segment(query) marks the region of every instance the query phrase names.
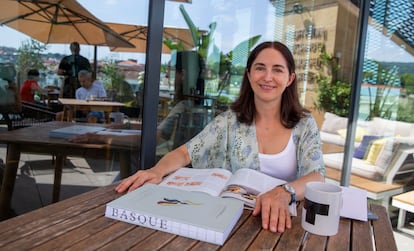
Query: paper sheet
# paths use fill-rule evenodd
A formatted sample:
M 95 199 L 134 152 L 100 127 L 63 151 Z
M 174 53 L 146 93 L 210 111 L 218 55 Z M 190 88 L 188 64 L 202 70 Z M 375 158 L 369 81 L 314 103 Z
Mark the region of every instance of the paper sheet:
M 359 220 L 363 221 L 367 221 L 367 216 L 368 212 L 367 205 L 367 192 L 364 190 L 356 188 L 345 187 L 341 186 L 342 190 L 343 206 L 340 215 L 342 217 Z

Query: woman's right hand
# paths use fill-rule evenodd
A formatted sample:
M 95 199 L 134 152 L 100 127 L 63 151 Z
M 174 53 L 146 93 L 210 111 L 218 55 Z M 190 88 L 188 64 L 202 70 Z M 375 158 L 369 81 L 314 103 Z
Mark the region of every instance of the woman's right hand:
M 163 175 L 158 173 L 153 168 L 151 169 L 145 170 L 141 170 L 137 172 L 129 177 L 123 180 L 122 180 L 120 184 L 116 186 L 115 191 L 119 193 L 122 193 L 126 191 L 131 191 L 147 183 L 159 184 L 162 181 Z
M 159 184 L 161 182 L 165 175 L 169 174 L 177 170 L 181 167 L 186 166 L 190 163 L 190 158 L 187 149 L 186 145 L 183 145 L 165 155 L 155 166 L 149 169 L 144 170 L 140 170 L 131 176 L 123 180 L 122 180 L 120 184 L 116 186 L 115 191 L 119 193 L 127 192 L 134 190 L 139 187 L 147 183 Z

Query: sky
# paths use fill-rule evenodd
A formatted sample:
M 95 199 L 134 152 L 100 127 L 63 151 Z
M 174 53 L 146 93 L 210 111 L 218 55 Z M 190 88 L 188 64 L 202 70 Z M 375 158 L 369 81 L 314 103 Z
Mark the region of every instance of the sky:
M 215 34 L 215 44 L 225 52 L 230 50 L 239 43 L 249 37 L 260 34 L 263 40 L 273 40 L 274 22 L 274 9 L 268 0 L 193 0 L 191 4 L 187 3 L 183 4 L 196 26 L 201 29 L 208 30 L 208 25 L 215 20 L 218 24 Z M 79 0 L 77 1 L 99 19 L 106 22 L 146 25 L 148 17 L 148 0 Z M 366 51 L 368 57 L 379 61 L 408 62 L 414 62 L 414 57 L 401 48 L 391 43 L 389 39 L 371 29 L 369 37 L 375 38 L 375 42 L 368 45 Z M 166 1 L 164 26 L 172 26 L 182 28 L 188 28 L 178 8 L 181 3 Z M 0 45 L 18 48 L 22 41 L 29 39 L 29 37 L 17 31 L 6 26 L 0 26 Z M 136 53 L 111 53 L 108 47 L 98 47 L 98 59 L 110 58 L 123 60 L 134 59 L 141 63 L 145 62 L 145 55 Z M 69 45 L 48 45 L 49 51 L 65 54 L 70 54 Z M 91 60 L 94 56 L 94 46 L 81 45 L 81 54 Z M 162 62 L 168 61 L 170 55 L 163 55 Z M 201 12 L 199 10 L 210 10 Z
M 215 33 L 215 42 L 223 51 L 230 50 L 237 44 L 243 40 L 259 33 L 263 35 L 263 39 L 267 38 L 272 39 L 271 29 L 262 24 L 271 23 L 264 19 L 272 17 L 273 10 L 268 0 L 240 0 L 236 1 L 220 0 L 211 0 L 207 1 L 193 0 L 193 4 L 183 3 L 186 10 L 195 24 L 201 29 L 208 30 L 208 25 L 215 20 L 219 24 Z M 123 23 L 130 24 L 147 25 L 148 11 L 148 0 L 105 0 L 101 1 L 91 0 L 78 0 L 78 2 L 99 19 L 105 22 Z M 164 26 L 184 28 L 188 27 L 177 7 L 182 3 L 166 1 Z M 0 45 L 18 48 L 22 41 L 29 39 L 29 37 L 17 31 L 6 26 L 0 26 Z M 145 57 L 136 53 L 118 53 L 110 52 L 108 47 L 98 47 L 98 59 L 106 58 L 108 57 L 118 59 L 136 59 L 142 64 Z M 69 45 L 61 45 L 53 44 L 48 46 L 48 50 L 52 52 L 57 52 L 65 54 L 70 54 Z M 81 45 L 81 54 L 93 60 L 94 50 L 93 46 Z M 212 11 L 207 11 L 200 15 L 200 9 L 215 9 Z M 253 15 L 254 12 L 267 13 L 266 15 Z M 163 62 L 170 58 L 168 55 L 163 55 Z M 248 34 L 252 31 L 251 26 L 255 27 L 255 34 Z

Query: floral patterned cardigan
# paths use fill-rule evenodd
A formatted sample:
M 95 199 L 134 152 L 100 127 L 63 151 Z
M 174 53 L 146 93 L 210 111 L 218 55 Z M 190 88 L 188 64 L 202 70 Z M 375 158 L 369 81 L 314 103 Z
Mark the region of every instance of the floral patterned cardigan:
M 220 114 L 212 121 L 196 136 L 186 143 L 193 168 L 214 168 L 219 167 L 227 169 L 233 172 L 241 168 L 248 168 L 260 170 L 255 124 L 249 125 L 239 123 L 234 112 L 229 110 Z M 313 117 L 310 114 L 306 117 L 301 119 L 293 129 L 293 140 L 296 146 L 297 172 L 297 178 L 313 172 L 318 172 L 325 177 L 325 170 L 321 146 L 319 130 Z

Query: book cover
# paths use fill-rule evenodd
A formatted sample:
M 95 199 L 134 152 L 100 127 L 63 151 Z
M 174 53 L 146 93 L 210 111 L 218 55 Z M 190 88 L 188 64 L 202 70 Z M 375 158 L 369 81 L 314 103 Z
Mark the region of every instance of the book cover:
M 234 227 L 243 212 L 243 202 L 234 199 L 215 197 L 204 193 L 196 192 L 192 192 L 151 184 L 147 184 L 135 190 L 134 190 L 107 204 L 105 214 L 106 217 L 158 230 L 215 244 L 222 245 L 225 241 Z
M 49 133 L 49 137 L 60 138 L 70 138 L 79 135 L 87 133 L 95 133 L 106 129 L 104 127 L 96 126 L 76 125 L 72 125 L 74 126 L 70 126 L 56 129 L 50 131 Z

